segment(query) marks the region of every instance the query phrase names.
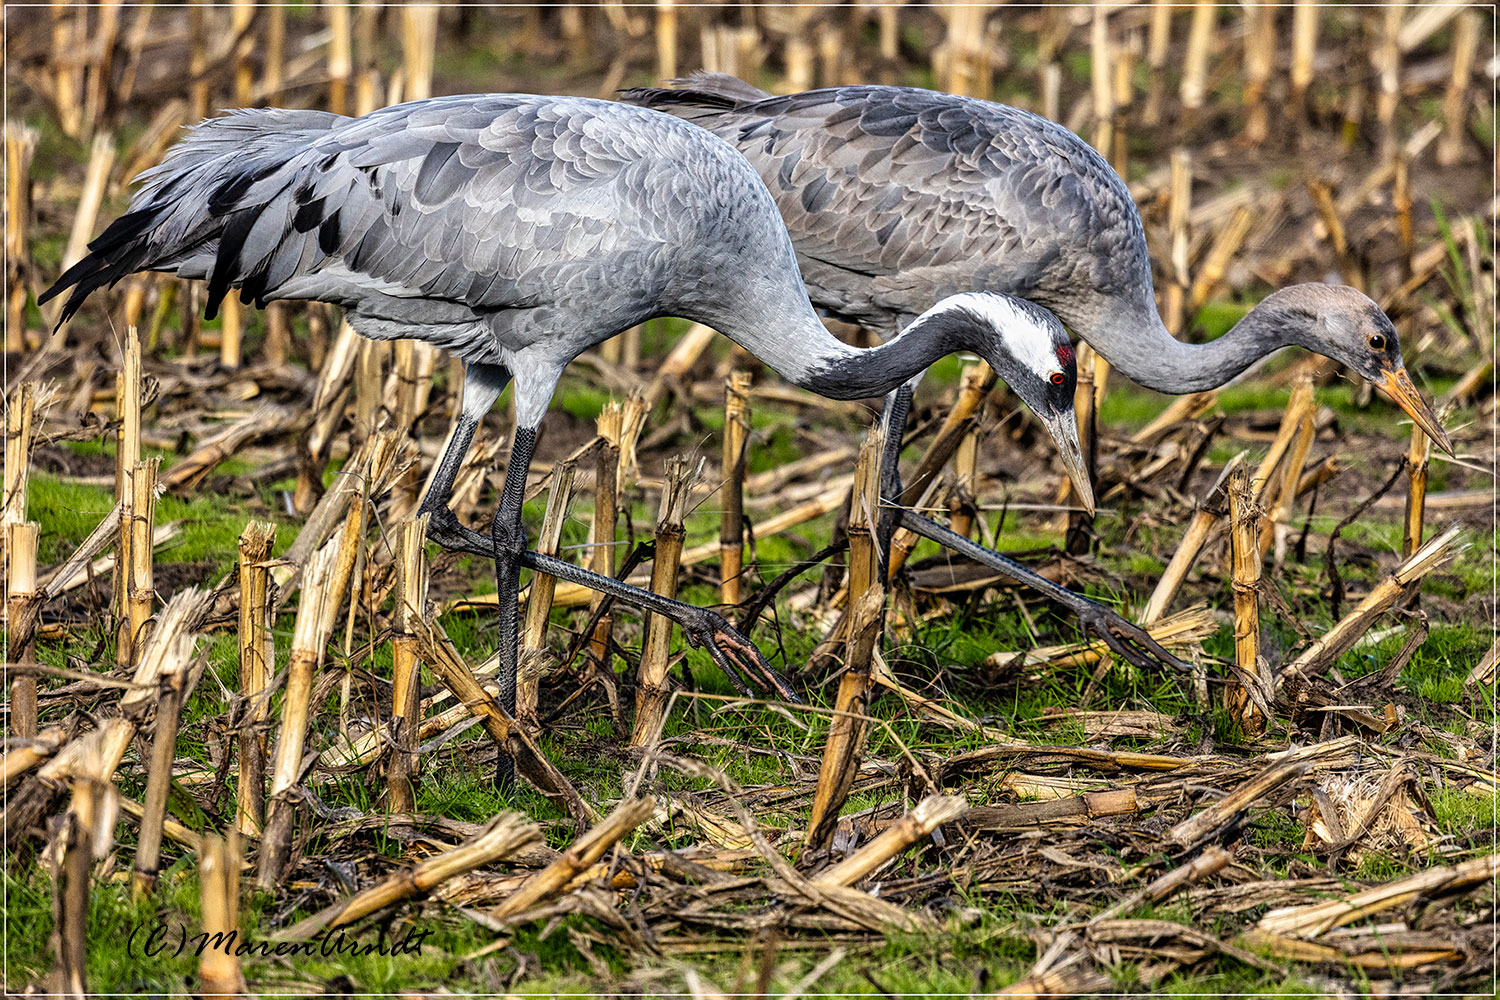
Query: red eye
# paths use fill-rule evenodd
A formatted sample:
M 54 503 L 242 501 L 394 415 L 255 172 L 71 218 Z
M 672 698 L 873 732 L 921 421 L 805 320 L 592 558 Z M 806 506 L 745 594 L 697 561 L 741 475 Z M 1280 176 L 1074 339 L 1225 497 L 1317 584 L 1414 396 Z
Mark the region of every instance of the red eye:
M 1060 386 L 1064 385 L 1066 381 L 1065 375 L 1061 372 L 1053 372 L 1050 377 L 1050 381 L 1055 385 Z

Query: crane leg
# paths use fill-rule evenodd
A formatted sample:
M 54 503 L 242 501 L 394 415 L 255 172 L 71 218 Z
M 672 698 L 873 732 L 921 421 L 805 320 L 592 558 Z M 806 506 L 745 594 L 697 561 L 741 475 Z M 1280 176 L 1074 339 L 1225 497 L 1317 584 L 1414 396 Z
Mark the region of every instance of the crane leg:
M 500 705 L 511 718 L 515 718 L 519 644 L 519 579 L 521 567 L 520 555 L 526 548 L 522 511 L 527 476 L 535 447 L 537 432 L 535 427 L 518 427 L 515 432 L 500 501 L 493 519 L 491 531 L 497 584 L 497 604 L 499 623 L 497 642 L 499 699 Z M 514 776 L 514 761 L 503 753 L 498 762 L 496 784 L 509 785 Z
M 1101 638 L 1112 651 L 1138 666 L 1149 668 L 1152 658 L 1173 669 L 1185 671 L 1191 669 L 1154 640 L 1149 633 L 1099 603 L 1071 591 L 1008 558 L 898 504 L 902 489 L 898 465 L 901 443 L 912 400 L 911 387 L 904 386 L 887 396 L 881 418 L 885 433 L 881 486 L 882 508 L 877 535 L 883 580 L 887 572 L 891 538 L 899 525 L 1002 573 L 1019 584 L 1039 591 L 1075 613 L 1085 634 Z
M 457 427 L 447 449 L 439 460 L 432 483 L 420 506 L 418 513 L 430 514 L 426 536 L 446 549 L 490 557 L 494 556 L 493 541 L 482 534 L 463 525 L 451 507 L 452 490 L 457 473 L 470 447 L 478 421 L 464 416 L 460 417 Z
M 514 718 L 519 654 L 519 577 L 522 567 L 545 573 L 565 581 L 577 583 L 678 622 L 692 646 L 705 648 L 720 668 L 744 694 L 753 694 L 747 683 L 792 702 L 801 701 L 790 684 L 773 669 L 755 644 L 716 612 L 677 601 L 529 549 L 521 517 L 527 476 L 537 437 L 536 428 L 520 427 L 516 431 L 501 497 L 491 528 L 496 570 L 499 623 L 497 650 L 500 664 L 496 675 L 502 708 Z M 502 754 L 495 779 L 501 785 L 513 781 L 515 762 Z
M 427 537 L 447 549 L 493 558 L 496 550 L 492 539 L 461 524 L 451 508 L 452 491 L 456 477 L 471 446 L 475 430 L 510 379 L 510 373 L 500 365 L 470 364 L 466 368 L 462 407 L 455 430 L 435 470 L 432 482 L 418 512 L 430 514 Z
M 1147 669 L 1153 659 L 1170 668 L 1186 672 L 1191 668 L 1169 652 L 1152 638 L 1149 633 L 1102 605 L 1063 587 L 1018 563 L 904 507 L 899 512 L 900 525 L 964 556 L 999 571 L 1015 581 L 1039 591 L 1070 610 L 1077 616 L 1085 634 L 1098 637 L 1114 652 L 1135 665 Z
M 520 567 L 537 571 L 611 595 L 624 602 L 664 615 L 682 626 L 694 646 L 706 646 L 717 663 L 743 693 L 750 694 L 745 678 L 761 690 L 791 701 L 799 700 L 791 686 L 771 667 L 751 641 L 716 612 L 665 598 L 652 592 L 530 550 L 523 545 L 516 557 Z M 447 548 L 492 558 L 498 553 L 493 539 L 460 524 L 447 503 L 454 475 L 474 430 L 461 426 L 444 458 L 421 510 L 432 514 L 427 537 Z M 446 475 L 443 467 L 452 465 Z
M 586 570 L 558 558 L 525 549 L 518 556 L 521 566 L 584 586 L 672 620 L 682 627 L 691 645 L 705 649 L 735 686 L 747 696 L 754 696 L 754 689 L 797 704 L 802 701 L 788 681 L 772 668 L 754 643 L 717 612 L 668 598 L 613 578 Z
M 903 438 L 912 403 L 913 388 L 907 383 L 886 396 L 880 420 L 884 433 L 884 447 L 881 459 L 880 497 L 882 502 L 878 520 L 876 541 L 879 564 L 879 580 L 888 580 L 891 543 L 899 520 L 899 501 L 902 491 L 899 462 Z

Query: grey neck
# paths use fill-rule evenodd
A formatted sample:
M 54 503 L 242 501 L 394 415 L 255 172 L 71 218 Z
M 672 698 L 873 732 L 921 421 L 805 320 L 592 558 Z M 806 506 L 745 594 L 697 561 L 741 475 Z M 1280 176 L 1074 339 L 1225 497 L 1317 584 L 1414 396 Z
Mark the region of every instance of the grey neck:
M 1223 336 L 1204 344 L 1190 344 L 1176 339 L 1168 332 L 1153 307 L 1134 314 L 1126 313 L 1098 324 L 1093 331 L 1079 329 L 1077 334 L 1087 341 L 1122 374 L 1143 387 L 1170 394 L 1204 391 L 1226 384 L 1255 363 L 1282 348 L 1300 344 L 1296 317 L 1280 315 L 1278 310 L 1259 305 Z
M 742 286 L 758 293 L 709 302 L 700 301 L 688 315 L 724 334 L 793 384 L 832 399 L 849 400 L 884 396 L 925 371 L 931 364 L 950 353 L 978 348 L 976 318 L 963 309 L 934 308 L 878 347 L 862 349 L 845 344 L 828 331 L 799 286 L 792 288 L 788 282 L 767 281 L 759 285 L 746 281 Z
M 827 398 L 847 400 L 884 396 L 924 373 L 935 362 L 952 353 L 974 349 L 974 322 L 959 311 L 942 311 L 919 319 L 882 344 L 866 349 L 853 348 L 836 339 L 818 322 L 817 331 L 809 330 L 805 342 L 811 347 L 814 335 L 829 342 L 817 344 L 818 358 L 801 372 L 784 373 L 793 383 Z

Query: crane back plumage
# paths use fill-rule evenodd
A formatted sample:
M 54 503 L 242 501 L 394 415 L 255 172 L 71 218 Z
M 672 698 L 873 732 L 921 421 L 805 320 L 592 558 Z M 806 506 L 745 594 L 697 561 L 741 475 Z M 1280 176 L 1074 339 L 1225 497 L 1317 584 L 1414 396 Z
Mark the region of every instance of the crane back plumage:
M 138 270 L 161 270 L 207 280 L 210 312 L 232 287 L 247 301 L 313 299 L 340 304 L 359 333 L 374 338 L 416 337 L 449 349 L 467 362 L 501 366 L 551 391 L 557 372 L 578 353 L 621 330 L 657 315 L 687 315 L 734 335 L 747 319 L 766 325 L 811 313 L 784 228 L 759 177 L 731 147 L 702 130 L 662 114 L 612 102 L 523 95 L 440 97 L 387 108 L 357 119 L 324 112 L 269 109 L 236 112 L 197 125 L 144 180 L 129 207 L 91 246 L 91 252 L 47 294 L 72 285 L 63 316 L 71 315 L 90 292 Z M 796 365 L 796 357 L 777 358 L 773 346 L 767 363 Z
M 1034 114 L 1000 104 L 918 89 L 847 85 L 774 98 L 728 75 L 701 73 L 680 82 L 683 88 L 624 90 L 622 99 L 680 116 L 720 135 L 741 150 L 764 178 L 792 234 L 808 290 L 817 306 L 887 334 L 940 298 L 963 291 L 984 290 L 1019 296 L 1049 308 L 1081 334 L 1125 310 L 1156 326 L 1149 255 L 1138 214 L 1123 181 L 1099 154 L 1066 128 Z

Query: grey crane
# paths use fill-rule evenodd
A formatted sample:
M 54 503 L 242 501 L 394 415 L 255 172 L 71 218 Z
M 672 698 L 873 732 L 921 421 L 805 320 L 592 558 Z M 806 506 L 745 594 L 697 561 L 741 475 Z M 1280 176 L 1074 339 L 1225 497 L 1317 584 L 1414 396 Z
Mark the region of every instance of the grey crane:
M 519 571 L 523 567 L 585 585 L 677 621 L 743 691 L 746 677 L 789 700 L 797 695 L 750 641 L 717 613 L 661 597 L 528 549 L 521 520 L 523 492 L 539 425 L 564 367 L 582 352 L 633 325 L 664 314 L 695 319 L 727 335 L 793 383 L 838 400 L 886 395 L 950 352 L 973 351 L 986 359 L 1048 427 L 1081 494 L 1091 496 L 1072 411 L 1075 371 L 1067 334 L 1055 316 L 1018 298 L 982 292 L 957 294 L 919 312 L 900 334 L 875 349 L 852 349 L 829 334 L 808 301 L 788 234 L 760 177 L 729 144 L 674 117 L 617 103 L 566 97 L 484 95 L 430 98 L 351 118 L 318 111 L 245 110 L 201 123 L 149 172 L 129 207 L 42 299 L 72 288 L 61 315 L 71 316 L 90 292 L 139 270 L 157 270 L 208 281 L 209 315 L 232 287 L 245 302 L 311 298 L 341 305 L 355 329 L 369 338 L 419 338 L 453 351 L 466 366 L 462 417 L 421 508 L 432 513 L 430 536 L 447 547 L 494 557 L 498 584 L 501 702 L 514 712 Z M 514 384 L 517 425 L 500 500 L 488 536 L 462 526 L 449 506 L 452 482 L 479 422 L 508 383 Z
M 1256 361 L 1284 347 L 1299 346 L 1335 359 L 1386 391 L 1441 448 L 1453 454 L 1447 436 L 1405 371 L 1395 328 L 1375 303 L 1352 287 L 1311 283 L 1283 288 L 1267 297 L 1226 334 L 1206 344 L 1187 344 L 1169 335 L 1155 308 L 1151 264 L 1139 215 L 1123 181 L 1098 153 L 1069 130 L 1038 115 L 992 102 L 917 89 L 888 86 L 845 86 L 774 97 L 731 76 L 700 72 L 667 88 L 623 90 L 622 100 L 679 115 L 734 143 L 762 176 L 788 225 L 812 302 L 829 313 L 887 335 L 933 302 L 961 291 L 984 290 L 1017 296 L 1049 308 L 1125 377 L 1156 391 L 1179 394 L 1223 386 Z M 955 534 L 933 532 L 903 510 L 895 515 L 907 526 L 1058 597 L 1056 585 Z M 1092 632 L 1123 625 L 1073 598 L 1062 598 Z M 904 388 L 887 401 L 886 420 L 898 429 L 905 423 L 911 395 Z M 886 487 L 899 489 L 892 453 L 887 462 Z

